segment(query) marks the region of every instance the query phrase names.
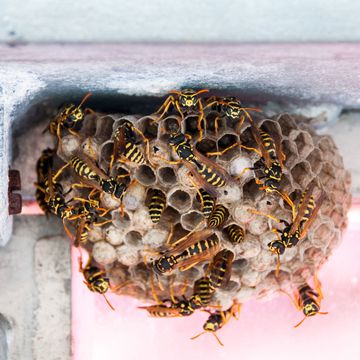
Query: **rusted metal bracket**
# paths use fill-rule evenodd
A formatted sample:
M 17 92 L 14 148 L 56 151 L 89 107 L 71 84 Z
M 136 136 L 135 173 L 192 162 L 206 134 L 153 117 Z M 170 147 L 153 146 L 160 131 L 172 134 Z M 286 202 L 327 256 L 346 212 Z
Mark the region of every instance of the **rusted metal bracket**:
M 8 181 L 8 200 L 9 204 L 8 209 L 9 215 L 21 214 L 22 204 L 22 199 L 21 194 L 17 193 L 14 192 L 16 191 L 20 191 L 21 189 L 21 183 L 20 172 L 17 170 L 10 169 L 8 175 L 9 180 Z

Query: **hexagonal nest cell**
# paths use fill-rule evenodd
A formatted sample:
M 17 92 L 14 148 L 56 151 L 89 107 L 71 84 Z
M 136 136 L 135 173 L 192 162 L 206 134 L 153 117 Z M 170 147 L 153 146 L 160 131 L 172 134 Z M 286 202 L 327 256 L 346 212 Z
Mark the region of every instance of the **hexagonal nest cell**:
M 258 128 L 267 133 L 272 140 L 277 139 L 285 157 L 281 162 L 281 170 L 284 175 L 279 187 L 281 194 L 265 186 L 264 171 L 264 155 L 254 137 L 247 119 L 239 130 L 237 121 L 229 120 L 226 114 L 206 108 L 199 128 L 199 109 L 177 114 L 175 106 L 172 115 L 142 114 L 136 116 L 90 113 L 84 116 L 82 129 L 70 133 L 68 128 L 61 126 L 61 142 L 56 138 L 56 163 L 69 164 L 66 171 L 57 177 L 56 182 L 63 185 L 64 191 L 71 190 L 71 196 L 65 205 L 76 209 L 77 219 L 65 218 L 65 223 L 75 238 L 80 225 L 83 232 L 88 231 L 87 239 L 79 241 L 91 256 L 94 266 L 99 267 L 115 286 L 125 284 L 117 293 L 134 296 L 147 302 L 153 302 L 152 289 L 162 299 L 169 299 L 170 285 L 174 281 L 174 295 L 180 298 L 184 292 L 186 299 L 191 296 L 194 282 L 204 276 L 204 267 L 212 261 L 214 254 L 198 261 L 194 256 L 191 270 L 182 271 L 181 264 L 174 269 L 169 276 L 154 274 L 152 261 L 157 261 L 162 255 L 175 254 L 194 233 L 209 231 L 208 220 L 204 215 L 205 198 L 201 199 L 199 189 L 205 189 L 214 203 L 225 206 L 227 213 L 223 223 L 211 229 L 211 234 L 218 243 L 218 251 L 229 248 L 234 254 L 231 279 L 228 284 L 215 292 L 209 304 L 229 306 L 229 299 L 242 303 L 252 299 L 268 299 L 280 294 L 280 289 L 300 285 L 319 269 L 339 243 L 339 239 L 346 223 L 346 215 L 351 203 L 349 173 L 345 170 L 337 149 L 332 140 L 325 136 L 317 135 L 304 119 L 284 114 L 254 122 Z M 290 247 L 280 256 L 281 272 L 276 277 L 277 257 L 270 250 L 268 244 L 277 239 L 274 227 L 280 235 L 285 225 L 274 220 L 274 216 L 291 222 L 291 200 L 298 211 L 304 191 L 311 189 L 315 204 L 321 198 L 322 203 L 312 224 L 297 246 Z M 169 144 L 172 134 L 181 130 L 185 135 L 184 142 L 190 145 L 185 155 Z M 75 157 L 80 157 L 92 169 L 101 169 L 93 179 L 85 179 L 87 170 L 70 165 Z M 203 163 L 207 158 L 207 165 L 211 170 L 208 178 L 217 174 L 226 181 L 223 187 L 215 187 L 200 170 Z M 95 220 L 86 220 L 78 208 L 91 202 L 98 201 Z M 245 235 L 238 243 L 231 240 L 226 232 L 230 224 L 242 228 Z M 106 181 L 127 185 L 125 196 L 116 196 L 107 187 Z M 149 194 L 149 189 L 160 189 L 165 196 L 165 204 L 159 205 Z M 280 155 L 269 148 L 278 148 L 265 138 L 263 147 L 269 150 L 270 162 L 279 160 Z M 161 214 L 158 222 L 152 222 L 149 212 L 150 206 Z M 138 151 L 146 158 L 142 165 L 132 160 Z M 120 129 L 121 140 L 116 140 L 115 129 Z M 185 157 L 195 153 L 197 163 Z M 223 152 L 220 156 L 206 155 L 210 152 Z M 256 150 L 247 150 L 238 145 L 245 145 Z M 128 130 L 125 123 L 131 123 L 132 131 Z M 219 125 L 215 127 L 214 122 L 218 116 Z M 72 187 L 82 183 L 84 187 Z

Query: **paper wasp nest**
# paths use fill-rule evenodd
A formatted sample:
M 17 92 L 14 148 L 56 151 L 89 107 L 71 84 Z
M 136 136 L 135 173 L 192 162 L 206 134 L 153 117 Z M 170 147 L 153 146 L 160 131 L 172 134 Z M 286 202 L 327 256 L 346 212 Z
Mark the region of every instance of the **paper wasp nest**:
M 339 244 L 342 230 L 346 227 L 346 217 L 350 204 L 350 175 L 344 168 L 342 159 L 332 139 L 328 136 L 319 136 L 300 119 L 284 114 L 273 118 L 259 120 L 258 125 L 270 134 L 279 136 L 286 156 L 284 174 L 281 189 L 286 192 L 298 203 L 302 193 L 312 181 L 317 183 L 316 192 L 322 187 L 327 196 L 307 236 L 298 245 L 286 250 L 281 257 L 281 270 L 278 278 L 275 277 L 276 256 L 270 252 L 267 244 L 277 236 L 271 230 L 273 226 L 281 227 L 263 216 L 251 214 L 247 209 L 254 209 L 290 221 L 292 211 L 277 194 L 261 191 L 255 181 L 253 171 L 248 171 L 233 185 L 221 188 L 217 203 L 223 204 L 229 213 L 226 223 L 214 232 L 220 240 L 221 248 L 227 248 L 235 252 L 231 280 L 225 288 L 216 290 L 213 300 L 214 305 L 220 303 L 227 309 L 235 299 L 242 303 L 252 298 L 269 299 L 277 293 L 281 287 L 300 284 L 318 270 Z M 153 301 L 150 283 L 150 261 L 155 258 L 168 236 L 171 224 L 174 229 L 174 240 L 179 238 L 196 227 L 204 219 L 197 192 L 190 182 L 186 168 L 182 165 L 170 165 L 153 156 L 153 164 L 117 163 L 112 170 L 117 173 L 127 170 L 137 182 L 127 192 L 124 199 L 125 212 L 122 216 L 117 202 L 107 195 L 102 195 L 102 207 L 117 207 L 111 213 L 112 222 L 101 227 L 94 227 L 90 232 L 90 239 L 86 247 L 98 264 L 105 268 L 113 285 L 129 282 L 119 290 L 119 294 L 130 295 L 146 301 Z M 69 161 L 71 155 L 80 149 L 86 154 L 95 157 L 101 169 L 108 169 L 113 147 L 111 137 L 114 129 L 125 120 L 131 121 L 150 141 L 150 154 L 170 158 L 173 153 L 169 146 L 167 133 L 177 122 L 176 116 L 170 116 L 159 122 L 154 122 L 157 116 L 129 116 L 107 115 L 94 113 L 86 116 L 83 127 L 80 132 L 81 138 L 71 135 L 63 136 L 63 147 L 58 149 L 58 156 L 64 161 Z M 240 138 L 230 121 L 222 119 L 217 133 L 210 127 L 202 141 L 195 146 L 202 153 L 220 151 L 239 141 L 249 147 L 257 147 L 247 122 L 241 127 Z M 250 167 L 260 157 L 254 152 L 235 147 L 220 156 L 210 157 L 234 176 L 239 175 L 244 167 Z M 175 270 L 175 294 L 179 295 L 186 285 L 186 297 L 191 295 L 193 283 L 204 275 L 208 262 L 203 262 L 186 272 Z M 159 223 L 155 225 L 150 219 L 148 207 L 150 189 L 160 189 L 166 196 L 166 207 Z M 245 229 L 245 239 L 241 244 L 231 245 L 223 229 L 230 224 L 236 224 Z M 161 299 L 169 298 L 170 276 L 161 276 L 162 291 L 155 280 L 156 292 Z M 183 126 L 191 133 L 196 131 L 191 128 L 189 119 L 185 119 Z M 70 177 L 66 180 L 70 183 L 75 181 Z M 207 120 L 211 124 L 211 113 Z M 144 153 L 145 146 L 139 145 Z

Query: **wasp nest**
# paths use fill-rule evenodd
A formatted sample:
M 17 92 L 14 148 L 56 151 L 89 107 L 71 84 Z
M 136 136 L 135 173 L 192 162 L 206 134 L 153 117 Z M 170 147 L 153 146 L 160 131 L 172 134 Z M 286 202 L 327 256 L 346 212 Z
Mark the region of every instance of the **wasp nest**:
M 243 170 L 253 166 L 259 159 L 259 153 L 233 144 L 242 144 L 249 148 L 258 148 L 248 120 L 241 126 L 216 110 L 205 109 L 206 130 L 200 140 L 195 116 L 189 114 L 183 119 L 175 113 L 160 120 L 158 115 L 143 116 L 102 114 L 93 112 L 86 115 L 81 128 L 77 134 L 64 133 L 57 149 L 59 164 L 69 162 L 72 156 L 80 153 L 92 159 L 103 172 L 108 172 L 114 148 L 114 130 L 129 120 L 149 141 L 148 145 L 137 135 L 137 144 L 147 160 L 138 163 L 125 160 L 115 162 L 109 175 L 130 174 L 127 191 L 120 207 L 120 201 L 105 193 L 100 194 L 101 208 L 112 209 L 105 216 L 108 221 L 101 226 L 89 226 L 89 236 L 85 247 L 99 267 L 104 269 L 114 289 L 117 285 L 119 294 L 134 296 L 147 302 L 152 302 L 151 279 L 154 275 L 151 269 L 151 261 L 159 257 L 172 230 L 174 241 L 194 230 L 206 229 L 207 225 L 200 200 L 196 180 L 190 181 L 188 168 L 182 164 L 170 164 L 162 159 L 177 159 L 176 154 L 169 145 L 169 132 L 181 125 L 182 131 L 192 136 L 192 145 L 201 153 L 224 168 L 234 181 L 218 189 L 216 203 L 225 206 L 225 222 L 219 227 L 214 228 L 214 236 L 218 238 L 221 248 L 227 248 L 234 253 L 231 278 L 226 286 L 217 290 L 211 300 L 214 305 L 220 304 L 227 309 L 236 301 L 241 304 L 251 299 L 266 300 L 279 293 L 280 289 L 300 285 L 319 269 L 339 244 L 350 204 L 350 175 L 344 168 L 342 159 L 333 140 L 329 136 L 317 135 L 304 120 L 284 114 L 271 118 L 257 116 L 256 122 L 258 127 L 275 138 L 279 138 L 285 158 L 280 190 L 298 204 L 303 192 L 313 183 L 315 199 L 324 191 L 325 198 L 305 238 L 280 256 L 281 268 L 279 275 L 275 276 L 277 257 L 269 250 L 268 243 L 276 239 L 276 234 L 271 228 L 283 229 L 284 225 L 251 211 L 255 210 L 291 222 L 291 208 L 278 193 L 261 190 L 255 180 L 256 172 Z M 158 276 L 154 284 L 156 294 L 163 299 L 169 298 L 169 286 L 173 283 L 175 295 L 191 296 L 194 282 L 205 275 L 209 259 L 186 271 L 174 270 L 171 276 Z M 158 223 L 153 222 L 149 214 L 150 195 L 159 189 L 167 201 Z M 236 245 L 229 240 L 229 228 L 232 224 L 239 226 L 244 230 L 244 239 Z M 68 168 L 60 178 L 64 188 L 69 187 L 81 180 Z M 67 196 L 67 200 L 83 196 L 82 189 L 75 188 Z M 219 155 L 208 155 L 228 149 L 233 145 L 231 149 Z

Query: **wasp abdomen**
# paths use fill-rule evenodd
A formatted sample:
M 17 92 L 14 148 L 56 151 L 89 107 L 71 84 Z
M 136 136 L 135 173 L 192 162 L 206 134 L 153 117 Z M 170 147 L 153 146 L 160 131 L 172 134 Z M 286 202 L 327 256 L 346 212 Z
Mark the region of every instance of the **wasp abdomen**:
M 153 223 L 157 223 L 159 222 L 164 209 L 166 204 L 166 199 L 165 194 L 161 191 L 157 189 L 153 189 L 151 199 L 150 198 L 149 211 L 150 217 Z
M 222 225 L 226 219 L 228 215 L 228 211 L 223 205 L 219 204 L 217 205 L 216 205 L 212 212 L 211 216 L 209 218 L 208 222 L 208 226 L 209 228 L 213 228 L 218 227 Z
M 236 244 L 240 244 L 244 239 L 244 229 L 239 226 L 235 224 L 232 224 L 224 229 L 224 230 L 228 237 L 231 243 Z

